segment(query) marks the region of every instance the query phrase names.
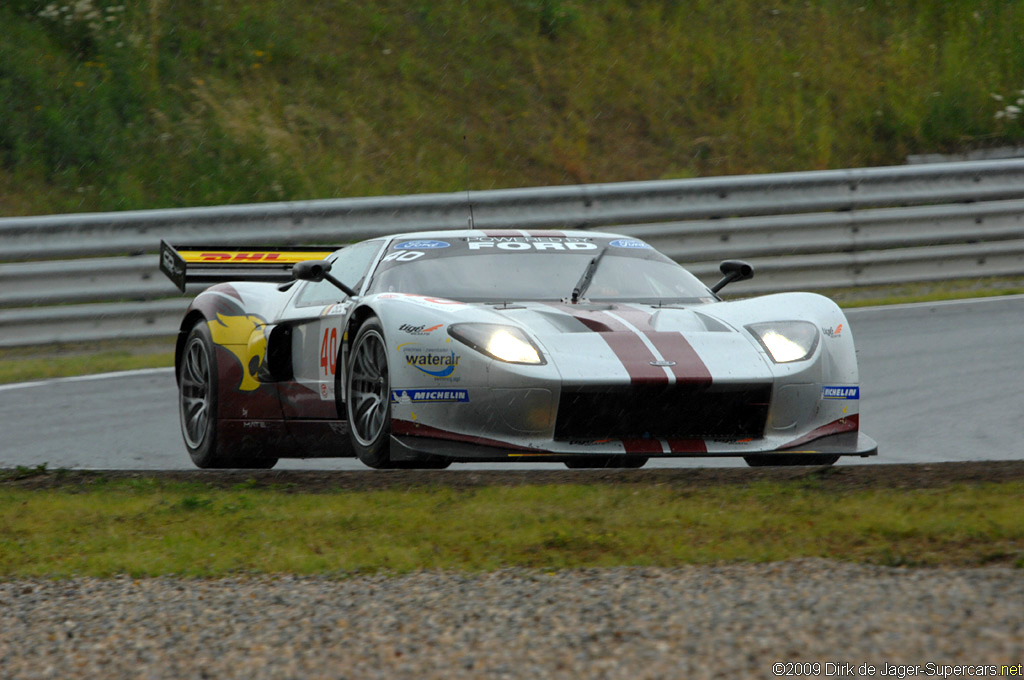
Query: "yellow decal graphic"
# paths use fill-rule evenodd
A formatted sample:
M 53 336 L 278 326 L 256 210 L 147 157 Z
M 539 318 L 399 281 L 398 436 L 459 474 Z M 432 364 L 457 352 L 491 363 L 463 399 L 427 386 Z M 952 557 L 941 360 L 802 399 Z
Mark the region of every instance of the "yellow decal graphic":
M 220 250 L 198 251 L 182 251 L 178 253 L 186 263 L 255 264 L 291 264 L 308 260 L 319 260 L 327 257 L 334 251 L 238 251 Z
M 231 352 L 241 363 L 243 376 L 239 389 L 243 391 L 252 391 L 258 388 L 260 384 L 255 375 L 265 355 L 266 345 L 266 338 L 263 330 L 264 322 L 261 318 L 249 315 L 243 316 L 226 316 L 218 313 L 217 319 L 208 323 L 213 341 Z

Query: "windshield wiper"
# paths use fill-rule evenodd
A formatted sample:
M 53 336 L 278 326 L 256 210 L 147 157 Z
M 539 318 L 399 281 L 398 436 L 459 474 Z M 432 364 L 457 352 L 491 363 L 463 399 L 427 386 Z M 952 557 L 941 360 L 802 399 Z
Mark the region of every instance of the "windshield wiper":
M 591 282 L 601 260 L 607 251 L 607 246 L 601 250 L 599 254 L 592 258 L 583 273 L 573 290 L 570 300 L 572 304 L 577 304 L 581 296 L 585 293 Z

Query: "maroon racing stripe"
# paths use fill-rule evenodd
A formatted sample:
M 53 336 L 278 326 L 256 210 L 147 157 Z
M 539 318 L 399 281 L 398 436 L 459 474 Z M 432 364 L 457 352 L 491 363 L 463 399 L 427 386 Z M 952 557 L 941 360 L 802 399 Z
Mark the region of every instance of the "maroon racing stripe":
M 859 414 L 853 414 L 832 422 L 824 426 L 817 428 L 809 433 L 791 442 L 779 447 L 780 450 L 789 449 L 800 446 L 826 436 L 848 432 L 854 432 L 859 431 Z
M 396 435 L 405 435 L 441 439 L 466 443 L 512 451 L 521 451 L 535 453 L 543 453 L 538 449 L 521 446 L 487 438 L 451 432 L 415 422 L 398 419 L 392 419 L 392 433 Z
M 635 438 L 633 439 L 622 439 L 621 442 L 624 448 L 627 453 L 655 453 L 660 454 L 664 452 L 660 439 L 643 439 Z
M 588 328 L 598 333 L 615 354 L 629 375 L 632 384 L 649 384 L 668 383 L 668 377 L 663 368 L 651 365 L 657 358 L 638 335 L 617 319 L 603 311 L 582 310 L 566 304 L 552 305 L 575 318 Z
M 708 385 L 712 384 L 712 377 L 709 370 L 692 346 L 681 332 L 672 332 L 656 331 L 650 323 L 653 314 L 645 310 L 625 306 L 621 306 L 614 310 L 614 313 L 627 321 L 643 333 L 666 360 L 675 362 L 671 369 L 678 383 Z
M 706 441 L 699 439 L 667 439 L 669 450 L 673 453 L 707 453 Z
M 678 383 L 708 385 L 712 384 L 712 377 L 707 367 L 685 337 L 680 332 L 665 332 L 652 331 L 644 333 L 666 360 L 675 362 L 671 369 Z

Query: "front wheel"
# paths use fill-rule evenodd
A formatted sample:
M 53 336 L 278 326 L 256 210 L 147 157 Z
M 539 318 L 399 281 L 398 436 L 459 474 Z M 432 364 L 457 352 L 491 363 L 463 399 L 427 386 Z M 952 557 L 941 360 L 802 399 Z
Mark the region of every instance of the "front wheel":
M 387 346 L 384 339 L 382 326 L 377 318 L 371 318 L 360 327 L 352 346 L 346 377 L 346 408 L 352 444 L 360 461 L 372 468 L 381 469 L 393 467 L 390 457 L 390 432 L 391 426 L 390 403 L 390 384 Z
M 760 455 L 745 456 L 744 459 L 749 466 L 754 467 L 783 466 L 830 466 L 838 461 L 839 456 L 823 454 L 768 454 Z

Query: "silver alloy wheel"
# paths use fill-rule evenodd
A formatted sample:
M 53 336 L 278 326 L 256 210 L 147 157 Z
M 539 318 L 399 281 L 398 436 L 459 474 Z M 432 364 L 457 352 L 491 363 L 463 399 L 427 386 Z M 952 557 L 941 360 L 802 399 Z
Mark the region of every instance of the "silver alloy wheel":
M 210 403 L 212 391 L 211 364 L 209 354 L 202 337 L 197 336 L 192 338 L 186 348 L 181 371 L 179 394 L 179 406 L 184 437 L 189 448 L 196 449 L 204 442 L 210 423 Z
M 371 446 L 379 437 L 386 424 L 390 398 L 387 353 L 383 338 L 376 330 L 370 330 L 360 337 L 354 349 L 349 376 L 349 394 L 351 413 L 351 431 L 358 442 L 365 446 Z

